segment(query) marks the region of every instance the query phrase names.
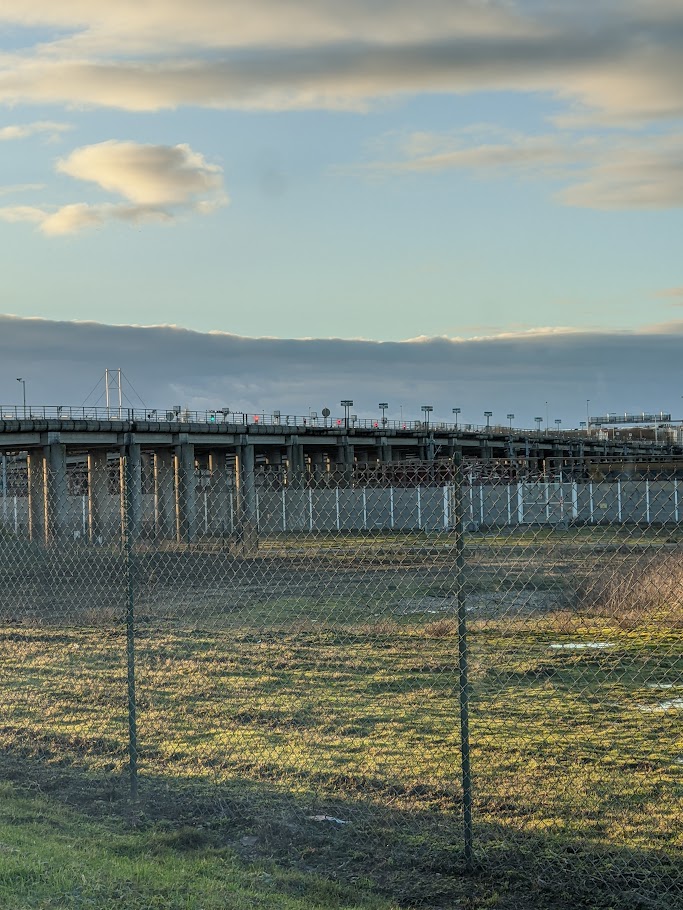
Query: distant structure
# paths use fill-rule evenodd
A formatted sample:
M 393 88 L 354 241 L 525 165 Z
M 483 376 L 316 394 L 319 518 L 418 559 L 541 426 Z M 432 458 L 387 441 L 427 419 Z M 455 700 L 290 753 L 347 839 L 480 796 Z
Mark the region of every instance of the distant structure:
M 670 413 L 659 412 L 658 414 L 650 413 L 631 414 L 627 413 L 621 414 L 615 412 L 611 412 L 603 416 L 589 417 L 588 422 L 588 426 L 634 425 L 634 426 L 648 424 L 654 426 L 671 423 L 672 417 Z

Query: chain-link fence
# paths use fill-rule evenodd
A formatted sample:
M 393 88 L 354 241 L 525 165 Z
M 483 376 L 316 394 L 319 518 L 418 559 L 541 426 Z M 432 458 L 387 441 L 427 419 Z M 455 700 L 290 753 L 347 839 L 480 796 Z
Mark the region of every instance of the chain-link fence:
M 408 905 L 453 906 L 487 892 L 492 907 L 682 907 L 683 897 L 681 804 L 683 795 L 683 542 L 676 461 L 654 471 L 622 464 L 566 465 L 550 476 L 521 479 L 504 466 L 416 463 L 379 474 L 348 469 L 291 475 L 281 468 L 240 474 L 230 462 L 200 471 L 174 463 L 149 478 L 136 460 L 103 457 L 55 475 L 46 464 L 14 463 L 3 488 L 0 542 L 0 645 L 4 669 L 0 686 L 0 773 L 32 782 L 97 811 L 121 804 L 138 818 L 208 828 L 241 851 L 352 880 Z

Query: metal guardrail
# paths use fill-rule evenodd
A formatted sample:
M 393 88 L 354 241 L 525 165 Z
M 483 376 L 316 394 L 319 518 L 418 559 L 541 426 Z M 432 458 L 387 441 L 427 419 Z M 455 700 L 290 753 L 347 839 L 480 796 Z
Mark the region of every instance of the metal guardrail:
M 474 434 L 480 436 L 518 436 L 531 438 L 596 439 L 596 434 L 579 429 L 546 429 L 474 424 L 437 421 L 397 420 L 386 418 L 366 418 L 338 416 L 322 417 L 314 413 L 306 415 L 293 415 L 278 413 L 253 413 L 223 409 L 196 410 L 172 408 L 136 408 L 65 406 L 61 405 L 0 405 L 0 420 L 77 420 L 116 421 L 142 423 L 184 423 L 213 425 L 218 424 L 249 426 L 263 425 L 302 428 L 388 430 L 400 431 Z M 638 444 L 655 444 L 653 440 L 637 439 Z

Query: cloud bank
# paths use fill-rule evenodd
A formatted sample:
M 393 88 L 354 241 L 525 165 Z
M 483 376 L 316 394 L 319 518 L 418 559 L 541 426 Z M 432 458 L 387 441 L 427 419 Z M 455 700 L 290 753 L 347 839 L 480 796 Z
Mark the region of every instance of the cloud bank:
M 494 410 L 494 421 L 514 412 L 517 425 L 534 426 L 533 417 L 544 414 L 546 400 L 551 419 L 561 418 L 564 426 L 576 426 L 585 416 L 587 399 L 591 399 L 591 413 L 630 410 L 681 412 L 678 378 L 683 321 L 636 333 L 595 333 L 546 330 L 474 340 L 426 339 L 404 342 L 375 342 L 332 339 L 294 340 L 248 338 L 220 333 L 204 334 L 174 327 L 113 326 L 0 316 L 0 401 L 17 404 L 17 374 L 26 378 L 28 399 L 35 404 L 82 404 L 107 367 L 121 367 L 147 406 L 164 408 L 177 403 L 191 408 L 228 407 L 236 411 L 302 414 L 328 406 L 336 415 L 342 398 L 352 398 L 359 416 L 376 416 L 378 401 L 389 401 L 391 416 L 419 419 L 422 403 L 434 405 L 434 420 L 452 420 L 452 407 L 460 407 L 463 422 L 482 423 L 484 410 Z
M 539 3 L 534 0 L 391 0 L 319 0 L 314 5 L 307 0 L 213 0 L 151 0 L 147 2 L 96 0 L 17 0 L 0 11 L 0 24 L 58 29 L 56 37 L 0 56 L 0 102 L 105 106 L 140 111 L 194 105 L 265 110 L 306 109 L 362 110 L 384 99 L 429 92 L 453 94 L 491 90 L 546 93 L 566 104 L 565 117 L 609 123 L 641 123 L 683 116 L 682 64 L 683 6 L 671 0 L 593 0 L 588 11 L 584 4 Z
M 124 198 L 126 202 L 93 204 L 84 202 L 64 205 L 52 211 L 40 207 L 19 205 L 0 208 L 0 219 L 11 222 L 28 221 L 36 224 L 44 234 L 53 236 L 74 233 L 89 227 L 99 226 L 112 219 L 126 222 L 161 221 L 171 222 L 182 213 L 208 214 L 229 201 L 223 185 L 222 168 L 206 162 L 203 156 L 184 144 L 174 146 L 148 145 L 110 140 L 105 142 L 76 149 L 67 157 L 57 162 L 56 170 L 71 177 L 94 184 L 101 189 Z
M 483 125 L 451 134 L 413 133 L 401 138 L 389 152 L 391 157 L 351 168 L 337 168 L 336 172 L 342 174 L 391 177 L 415 173 L 437 173 L 460 170 L 485 179 L 507 178 L 549 180 L 566 185 L 556 193 L 556 199 L 566 205 L 597 209 L 658 209 L 677 208 L 683 206 L 683 133 L 678 132 L 638 137 L 585 136 L 554 133 L 542 135 L 530 135 L 496 129 L 494 125 Z

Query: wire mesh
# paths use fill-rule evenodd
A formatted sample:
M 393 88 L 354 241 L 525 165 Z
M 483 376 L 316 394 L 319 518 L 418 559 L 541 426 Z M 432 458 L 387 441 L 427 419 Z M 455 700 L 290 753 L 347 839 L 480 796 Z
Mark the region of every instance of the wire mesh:
M 551 475 L 517 479 L 502 465 L 419 462 L 387 471 L 278 466 L 266 469 L 226 456 L 199 463 L 179 451 L 147 460 L 134 450 L 125 458 L 100 453 L 71 465 L 20 459 L 12 463 L 2 492 L 0 634 L 4 670 L 0 696 L 3 774 L 51 781 L 83 801 L 110 804 L 132 793 L 128 811 L 210 826 L 272 857 L 359 881 L 408 903 L 441 906 L 493 887 L 528 905 L 615 907 L 682 907 L 683 880 L 677 858 L 681 845 L 683 665 L 683 553 L 678 478 L 683 462 L 648 471 L 621 463 L 565 466 Z

